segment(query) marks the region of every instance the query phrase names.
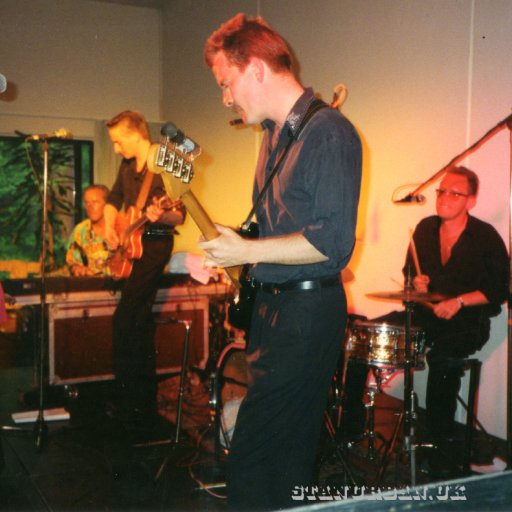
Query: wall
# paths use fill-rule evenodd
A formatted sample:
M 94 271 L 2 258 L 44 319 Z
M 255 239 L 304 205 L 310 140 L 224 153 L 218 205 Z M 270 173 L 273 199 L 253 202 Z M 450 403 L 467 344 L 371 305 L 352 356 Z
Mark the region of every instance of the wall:
M 352 311 L 374 318 L 394 309 L 403 309 L 400 303 L 370 299 L 368 292 L 398 290 L 402 285 L 401 269 L 411 230 L 422 217 L 435 212 L 434 183 L 423 191 L 428 200 L 422 205 L 399 205 L 392 202 L 392 196 L 403 197 L 461 153 L 511 112 L 512 72 L 508 50 L 512 47 L 512 4 L 507 0 L 490 1 L 402 0 L 322 0 L 315 3 L 294 0 L 228 1 L 214 4 L 206 0 L 184 0 L 168 6 L 164 13 L 164 55 L 163 78 L 169 93 L 163 97 L 164 116 L 179 125 L 204 147 L 204 154 L 196 162 L 197 175 L 191 186 L 215 221 L 238 226 L 250 209 L 249 199 L 259 133 L 253 128 L 231 128 L 227 122 L 234 116 L 221 105 L 220 91 L 203 61 L 202 50 L 206 38 L 223 22 L 239 11 L 262 16 L 285 36 L 299 59 L 302 83 L 313 86 L 322 97 L 330 102 L 334 85 L 342 81 L 350 91 L 342 110 L 358 128 L 364 144 L 365 165 L 355 252 L 349 267 L 356 278 L 346 284 Z M 507 130 L 502 130 L 465 161 L 481 176 L 482 190 L 474 214 L 494 224 L 506 242 L 509 238 L 509 147 Z M 494 320 L 491 339 L 479 355 L 484 361 L 478 416 L 487 430 L 501 437 L 506 437 L 506 312 Z M 386 391 L 401 397 L 403 381 L 399 372 L 392 377 Z M 424 406 L 426 372 L 415 372 L 415 387 Z M 194 226 L 186 232 L 198 237 Z M 462 393 L 467 390 L 467 378 Z
M 48 132 L 64 125 L 78 136 L 94 139 L 97 123 L 126 108 L 141 110 L 153 122 L 172 121 L 203 147 L 203 153 L 196 161 L 193 191 L 215 221 L 237 226 L 249 211 L 252 176 L 260 135 L 254 128 L 230 128 L 231 113 L 221 105 L 220 92 L 202 58 L 203 43 L 213 30 L 238 11 L 262 15 L 285 36 L 299 59 L 301 80 L 330 102 L 334 85 L 342 81 L 350 92 L 342 110 L 356 126 L 363 140 L 365 161 L 356 250 L 349 266 L 355 278 L 346 284 L 351 310 L 372 318 L 402 306 L 396 303 L 368 299 L 368 292 L 401 288 L 401 270 L 410 230 L 423 217 L 434 212 L 433 184 L 423 191 L 428 200 L 422 205 L 395 205 L 391 199 L 394 192 L 399 198 L 434 174 L 511 112 L 512 72 L 509 55 L 512 44 L 512 4 L 507 0 L 319 0 L 313 4 L 305 0 L 170 0 L 161 13 L 153 9 L 99 3 L 91 0 L 3 0 L 0 22 L 0 71 L 11 81 L 8 94 L 0 95 L 0 134 L 12 133 L 15 128 L 30 133 Z M 482 177 L 482 188 L 475 214 L 495 225 L 505 240 L 509 241 L 509 193 L 510 153 L 508 130 L 502 130 L 470 156 L 466 162 Z M 488 431 L 503 438 L 506 434 L 506 313 L 494 319 L 491 339 L 479 354 L 484 363 L 478 416 Z M 196 251 L 198 232 L 190 218 L 177 241 L 176 250 Z M 110 185 L 115 168 L 96 167 L 97 179 Z M 415 385 L 423 406 L 426 372 L 416 372 Z M 401 396 L 401 376 L 395 375 L 387 391 Z
M 97 124 L 125 109 L 140 110 L 151 121 L 161 121 L 161 71 L 160 14 L 154 9 L 116 5 L 86 0 L 2 0 L 0 19 L 0 72 L 8 78 L 8 90 L 0 96 L 0 134 L 13 135 L 14 129 L 26 133 L 47 133 L 65 126 L 75 137 L 98 141 Z M 96 181 L 111 185 L 117 169 L 113 165 L 106 169 L 96 158 Z

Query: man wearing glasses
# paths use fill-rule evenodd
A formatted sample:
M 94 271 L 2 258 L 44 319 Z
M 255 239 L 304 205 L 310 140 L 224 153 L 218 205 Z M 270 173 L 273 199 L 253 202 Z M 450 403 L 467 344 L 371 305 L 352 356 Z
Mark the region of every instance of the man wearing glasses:
M 443 439 L 453 436 L 456 402 L 463 372 L 463 359 L 479 350 L 490 337 L 490 317 L 498 315 L 508 295 L 508 274 L 509 268 L 507 250 L 501 237 L 491 225 L 468 214 L 476 204 L 479 184 L 477 174 L 464 167 L 451 167 L 445 175 L 437 192 L 436 215 L 428 217 L 419 222 L 413 236 L 421 274 L 417 276 L 412 253 L 408 253 L 403 275 L 411 273 L 413 287 L 420 292 L 436 292 L 450 298 L 428 306 L 417 305 L 413 313 L 413 323 L 424 327 L 430 350 L 427 355 L 429 369 L 426 398 L 427 428 L 435 443 L 442 448 Z
M 509 266 L 506 247 L 501 237 L 491 225 L 468 214 L 476 204 L 479 184 L 477 174 L 464 167 L 451 167 L 444 176 L 437 191 L 436 210 L 438 214 L 421 219 L 414 232 L 413 238 L 418 260 L 416 265 L 412 251 L 408 252 L 403 270 L 407 280 L 410 275 L 415 291 L 440 294 L 448 298 L 434 304 L 416 304 L 412 316 L 412 323 L 425 331 L 429 351 L 426 355 L 429 369 L 426 398 L 426 425 L 430 439 L 438 449 L 431 453 L 429 471 L 434 476 L 444 476 L 448 466 L 444 466 L 449 440 L 454 435 L 456 403 L 463 373 L 464 359 L 481 348 L 490 337 L 490 317 L 498 315 L 503 301 L 507 299 Z M 344 416 L 342 424 L 342 436 L 348 441 L 358 440 L 364 427 L 365 408 L 362 399 L 368 368 L 361 362 L 349 360 L 345 381 Z M 397 325 L 405 323 L 405 312 L 395 311 L 373 320 Z M 422 274 L 417 274 L 418 267 Z

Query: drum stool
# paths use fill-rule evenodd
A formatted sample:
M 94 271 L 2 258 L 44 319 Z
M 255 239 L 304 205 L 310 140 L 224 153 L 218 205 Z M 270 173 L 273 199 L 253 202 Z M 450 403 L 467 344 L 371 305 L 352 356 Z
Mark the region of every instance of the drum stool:
M 457 396 L 457 401 L 462 405 L 466 412 L 466 420 L 464 428 L 464 447 L 462 453 L 462 475 L 467 476 L 471 474 L 471 469 L 470 469 L 473 444 L 474 425 L 476 424 L 484 434 L 487 434 L 486 430 L 478 420 L 475 413 L 476 397 L 478 391 L 482 362 L 475 358 L 461 358 L 456 360 L 462 372 L 469 372 L 469 385 L 467 395 L 467 404 L 460 395 L 460 392 Z M 436 448 L 436 444 L 423 444 L 419 443 L 418 447 L 429 448 Z

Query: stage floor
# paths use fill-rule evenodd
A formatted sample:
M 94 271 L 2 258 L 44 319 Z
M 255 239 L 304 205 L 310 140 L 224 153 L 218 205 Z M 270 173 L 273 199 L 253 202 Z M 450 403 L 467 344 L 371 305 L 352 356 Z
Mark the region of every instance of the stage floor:
M 106 405 L 110 392 L 111 382 L 86 383 L 72 388 L 54 387 L 46 389 L 46 407 L 65 407 L 70 413 L 70 421 L 47 422 L 48 434 L 40 452 L 35 450 L 33 424 L 24 425 L 21 431 L 10 430 L 14 425 L 10 414 L 25 409 L 37 409 L 38 392 L 33 387 L 33 372 L 31 367 L 0 368 L 0 422 L 4 427 L 1 433 L 4 463 L 0 476 L 0 509 L 25 511 L 38 510 L 62 511 L 79 510 L 95 511 L 140 510 L 216 511 L 226 509 L 224 482 L 224 454 L 215 449 L 216 431 L 211 425 L 209 383 L 194 373 L 188 375 L 183 407 L 182 428 L 176 445 L 175 430 L 178 376 L 171 376 L 161 382 L 159 418 L 153 424 L 129 428 L 106 415 Z M 349 445 L 339 443 L 325 432 L 319 449 L 318 470 L 320 488 L 343 490 L 355 487 L 402 488 L 410 484 L 412 473 L 418 486 L 468 476 L 462 471 L 463 433 L 451 443 L 446 456 L 446 471 L 440 476 L 425 472 L 426 448 L 418 448 L 415 452 L 416 463 L 413 471 L 401 443 L 404 428 L 398 427 L 397 452 L 385 456 L 386 445 L 380 441 L 390 442 L 402 409 L 402 401 L 385 394 L 376 394 L 375 403 L 375 452 L 369 449 L 368 438 Z M 504 442 L 476 433 L 471 463 L 491 464 L 494 457 L 503 456 Z M 420 410 L 416 424 L 417 438 L 422 436 L 422 415 Z M 328 411 L 334 420 L 337 412 L 334 406 Z

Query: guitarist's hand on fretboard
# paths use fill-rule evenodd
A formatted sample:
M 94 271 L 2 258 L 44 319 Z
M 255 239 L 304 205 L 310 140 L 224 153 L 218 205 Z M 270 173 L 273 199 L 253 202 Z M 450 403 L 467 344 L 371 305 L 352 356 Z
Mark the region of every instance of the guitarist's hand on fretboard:
M 164 196 L 159 199 L 153 196 L 153 204 L 147 207 L 145 214 L 149 222 L 161 222 L 165 224 L 179 225 L 183 223 L 184 218 L 181 209 L 182 204 L 180 200 L 172 201 L 168 196 Z

